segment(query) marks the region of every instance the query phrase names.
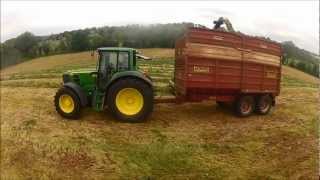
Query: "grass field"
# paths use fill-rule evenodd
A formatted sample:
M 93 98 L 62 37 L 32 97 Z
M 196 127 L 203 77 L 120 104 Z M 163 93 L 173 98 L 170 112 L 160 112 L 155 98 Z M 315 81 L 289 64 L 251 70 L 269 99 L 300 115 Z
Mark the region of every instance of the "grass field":
M 288 67 L 283 67 L 283 71 L 281 95 L 277 99 L 277 105 L 270 115 L 264 116 L 255 115 L 248 118 L 242 119 L 233 116 L 230 110 L 219 107 L 214 103 L 159 104 L 155 106 L 153 114 L 145 123 L 135 124 L 121 123 L 116 120 L 107 112 L 98 113 L 90 109 L 84 109 L 80 121 L 69 121 L 62 118 L 54 111 L 53 97 L 61 83 L 61 73 L 69 69 L 95 66 L 96 61 L 91 57 L 89 52 L 79 53 L 53 56 L 40 58 L 1 70 L 1 179 L 50 179 L 208 179 L 318 179 L 318 119 L 319 79 Z M 167 81 L 173 76 L 173 49 L 142 49 L 143 53 L 153 57 L 155 61 L 145 62 L 139 62 L 143 70 L 147 68 L 156 84 L 156 93 L 160 95 L 168 93 Z

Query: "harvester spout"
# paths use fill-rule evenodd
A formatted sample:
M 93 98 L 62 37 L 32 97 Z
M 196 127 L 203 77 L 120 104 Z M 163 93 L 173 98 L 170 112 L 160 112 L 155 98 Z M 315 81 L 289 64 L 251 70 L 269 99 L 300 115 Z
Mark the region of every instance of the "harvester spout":
M 225 24 L 227 28 L 227 31 L 230 32 L 235 32 L 231 23 L 228 18 L 222 17 L 221 16 L 218 20 L 213 22 L 215 25 L 213 29 L 216 30 L 222 29 L 221 28 L 220 26 L 223 24 Z

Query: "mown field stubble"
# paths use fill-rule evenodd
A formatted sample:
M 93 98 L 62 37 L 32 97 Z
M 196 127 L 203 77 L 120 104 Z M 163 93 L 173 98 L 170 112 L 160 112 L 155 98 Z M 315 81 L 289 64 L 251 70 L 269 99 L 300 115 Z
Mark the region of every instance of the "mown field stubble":
M 270 115 L 264 116 L 254 115 L 248 118 L 236 118 L 228 108 L 221 108 L 212 102 L 179 104 L 157 104 L 152 115 L 145 123 L 131 124 L 118 122 L 107 112 L 97 113 L 90 109 L 85 109 L 80 120 L 69 121 L 60 117 L 54 109 L 53 98 L 62 81 L 61 75 L 65 70 L 86 67 L 95 67 L 96 61 L 92 59 L 89 52 L 53 56 L 40 58 L 4 69 L 1 73 L 1 179 L 8 179 L 79 179 L 150 179 L 154 178 L 173 179 L 296 179 L 318 179 L 318 119 L 319 79 L 310 76 L 288 67 L 283 67 L 283 71 L 281 95 L 277 99 L 277 104 Z M 148 69 L 151 76 L 155 82 L 157 95 L 168 95 L 168 81 L 173 77 L 173 49 L 143 49 L 143 53 L 154 58 L 152 62 L 140 61 L 141 69 Z

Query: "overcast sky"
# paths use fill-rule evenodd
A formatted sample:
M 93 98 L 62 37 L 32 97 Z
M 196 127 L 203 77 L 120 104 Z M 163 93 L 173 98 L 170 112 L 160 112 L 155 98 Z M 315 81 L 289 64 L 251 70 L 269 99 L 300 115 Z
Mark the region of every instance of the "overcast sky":
M 187 1 L 183 2 L 167 1 L 158 2 L 140 1 L 119 2 L 87 1 L 1 1 L 1 42 L 14 37 L 26 31 L 30 31 L 36 35 L 45 35 L 83 28 L 104 26 L 134 24 L 170 23 L 177 22 L 191 22 L 204 25 L 211 28 L 214 20 L 221 16 L 229 17 L 235 29 L 247 34 L 267 36 L 276 41 L 286 41 L 291 40 L 300 47 L 319 54 L 319 2 L 315 0 L 313 1 L 261 1 L 257 2 L 251 1 Z

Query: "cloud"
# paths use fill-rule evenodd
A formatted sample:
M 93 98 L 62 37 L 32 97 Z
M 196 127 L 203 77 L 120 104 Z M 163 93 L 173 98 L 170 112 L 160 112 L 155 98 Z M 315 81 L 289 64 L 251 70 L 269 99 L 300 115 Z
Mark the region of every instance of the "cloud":
M 230 11 L 220 9 L 216 8 L 211 8 L 205 7 L 207 8 L 198 8 L 194 10 L 197 12 L 202 14 L 204 14 L 199 16 L 201 16 L 208 17 L 206 18 L 210 18 L 214 17 L 211 15 L 218 15 L 219 17 L 223 16 L 224 18 L 224 16 L 229 17 L 227 16 L 232 16 L 235 14 Z
M 251 33 L 264 36 L 269 37 L 280 42 L 285 41 L 292 41 L 298 46 L 316 53 L 320 52 L 319 51 L 319 36 L 317 36 L 316 32 L 315 34 L 309 33 L 304 33 L 304 31 L 298 28 L 293 28 L 293 26 L 280 21 L 270 21 L 264 20 L 266 21 L 259 21 L 257 20 L 253 23 L 255 27 L 259 27 L 259 31 L 256 30 L 256 32 L 251 32 Z M 303 24 L 301 23 L 297 23 L 301 26 L 303 26 Z M 297 22 L 299 22 L 299 19 L 297 19 Z
M 47 35 L 64 31 L 92 27 L 133 24 L 169 23 L 180 22 L 192 22 L 196 24 L 201 24 L 211 28 L 214 20 L 222 16 L 228 17 L 231 21 L 235 29 L 247 34 L 268 36 L 276 41 L 292 40 L 298 45 L 308 50 L 318 53 L 319 35 L 319 18 L 318 1 L 247 1 L 188 1 L 184 2 L 178 1 L 136 1 L 132 2 L 118 1 L 56 1 L 1 1 L 1 41 L 15 37 L 25 31 L 30 31 L 38 35 Z

